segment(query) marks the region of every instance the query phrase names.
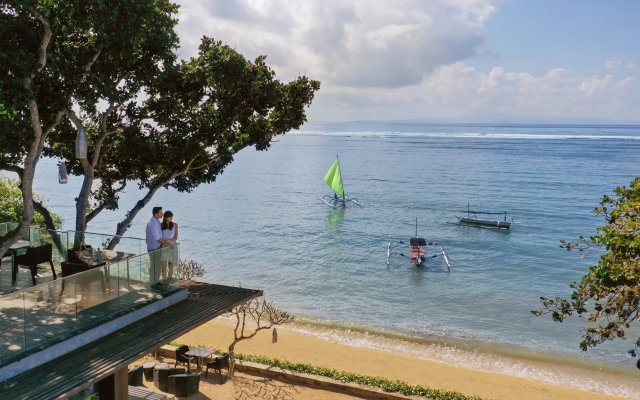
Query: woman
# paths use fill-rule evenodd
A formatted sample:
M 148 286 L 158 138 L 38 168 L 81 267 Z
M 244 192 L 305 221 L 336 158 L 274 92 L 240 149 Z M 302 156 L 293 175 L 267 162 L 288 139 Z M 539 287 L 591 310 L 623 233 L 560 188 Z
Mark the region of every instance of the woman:
M 178 224 L 173 222 L 173 213 L 170 211 L 166 211 L 163 216 L 163 220 L 161 225 L 162 231 L 162 239 L 170 241 L 163 248 L 161 258 L 163 285 L 164 291 L 168 288 L 172 278 L 174 267 L 178 262 L 178 250 L 176 246 L 176 242 L 178 238 Z M 168 271 L 168 277 L 167 274 L 167 269 Z

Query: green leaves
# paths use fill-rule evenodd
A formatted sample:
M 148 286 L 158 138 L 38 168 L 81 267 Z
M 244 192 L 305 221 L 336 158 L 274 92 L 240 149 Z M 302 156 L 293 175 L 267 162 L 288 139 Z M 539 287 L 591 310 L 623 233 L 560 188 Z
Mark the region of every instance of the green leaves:
M 22 199 L 22 194 L 19 185 L 19 181 L 0 179 L 0 221 L 7 222 L 19 222 L 22 220 L 24 207 Z M 36 211 L 33 220 L 33 225 L 37 225 L 42 227 L 46 226 L 44 218 L 40 213 Z M 56 214 L 50 213 L 56 228 L 61 228 L 64 220 Z

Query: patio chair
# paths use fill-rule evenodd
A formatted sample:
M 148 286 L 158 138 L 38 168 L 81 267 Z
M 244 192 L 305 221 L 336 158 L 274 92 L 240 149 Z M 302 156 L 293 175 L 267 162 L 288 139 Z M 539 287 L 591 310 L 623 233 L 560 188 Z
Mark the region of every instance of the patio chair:
M 52 261 L 52 244 L 50 243 L 44 245 L 35 247 L 29 247 L 23 255 L 14 256 L 14 262 L 12 274 L 12 281 L 15 282 L 17 275 L 18 265 L 28 266 L 31 273 L 33 285 L 36 285 L 37 265 L 43 263 L 48 262 L 50 265 L 54 279 L 57 279 L 56 273 Z
M 72 263 L 82 264 L 86 264 L 80 257 L 80 255 L 86 252 L 91 252 L 92 248 L 90 245 L 84 245 L 80 247 L 76 247 L 68 249 L 67 253 L 68 257 L 68 261 Z
M 217 357 L 212 361 L 207 363 L 206 367 L 205 378 L 208 377 L 208 372 L 209 368 L 212 368 L 219 373 L 220 378 L 220 382 L 223 383 L 221 372 L 221 369 L 225 367 L 229 370 L 229 355 L 228 353 L 224 355 Z
M 176 360 L 174 367 L 176 367 L 179 362 L 185 363 L 189 363 L 190 361 L 189 356 L 188 356 L 184 354 L 190 350 L 189 346 L 185 345 L 179 346 L 176 350 L 175 356 Z M 196 361 L 198 368 L 199 366 L 199 361 L 196 357 Z

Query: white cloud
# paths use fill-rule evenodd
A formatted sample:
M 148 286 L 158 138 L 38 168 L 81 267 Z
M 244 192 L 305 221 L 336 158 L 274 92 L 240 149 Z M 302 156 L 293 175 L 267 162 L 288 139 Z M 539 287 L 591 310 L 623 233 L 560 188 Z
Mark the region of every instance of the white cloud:
M 616 58 L 609 60 L 605 63 L 605 67 L 606 67 L 608 71 L 616 71 L 621 68 L 624 68 L 630 70 L 635 68 L 635 64 L 632 62 L 626 61 L 625 59 L 619 58 Z
M 301 2 L 278 0 L 254 0 L 210 1 L 186 1 L 181 5 L 179 30 L 184 49 L 183 56 L 193 56 L 202 35 L 211 36 L 231 44 L 250 57 L 267 53 L 269 62 L 285 79 L 303 72 L 330 85 L 349 87 L 382 87 L 391 88 L 418 84 L 438 67 L 473 56 L 483 40 L 482 27 L 495 8 L 492 0 L 451 0 L 429 1 L 418 0 L 380 1 L 354 0 L 312 0 Z
M 607 75 L 577 76 L 568 68 L 551 68 L 541 76 L 496 66 L 487 72 L 481 72 L 464 62 L 478 54 L 494 54 L 491 49 L 482 48 L 484 27 L 502 0 L 398 0 L 393 2 L 380 0 L 310 0 L 303 2 L 280 0 L 230 0 L 224 1 L 182 0 L 178 28 L 185 58 L 195 55 L 202 35 L 208 35 L 231 45 L 250 59 L 265 53 L 281 80 L 290 80 L 301 74 L 320 80 L 322 85 L 309 112 L 309 120 L 336 120 L 434 118 L 454 119 L 466 115 L 509 115 L 639 120 L 640 104 L 638 85 L 630 75 L 634 64 L 623 58 L 613 58 L 606 62 Z
M 374 88 L 333 91 L 324 94 L 330 98 L 324 105 L 336 119 L 359 119 L 367 117 L 359 113 L 362 108 L 379 112 L 387 119 L 417 118 L 452 119 L 462 116 L 478 116 L 515 115 L 535 118 L 540 117 L 561 118 L 609 119 L 624 118 L 630 120 L 638 120 L 640 99 L 632 85 L 634 81 L 632 77 L 617 78 L 614 74 L 588 77 L 575 76 L 569 69 L 555 68 L 540 76 L 522 72 L 511 72 L 502 67 L 494 67 L 486 74 L 459 61 L 441 68 L 421 84 L 409 87 L 384 90 Z M 332 100 L 342 98 L 340 107 L 331 107 Z
M 621 67 L 623 63 L 623 60 L 619 59 L 610 59 L 612 60 L 608 60 L 605 64 L 605 67 L 610 71 L 615 71 Z

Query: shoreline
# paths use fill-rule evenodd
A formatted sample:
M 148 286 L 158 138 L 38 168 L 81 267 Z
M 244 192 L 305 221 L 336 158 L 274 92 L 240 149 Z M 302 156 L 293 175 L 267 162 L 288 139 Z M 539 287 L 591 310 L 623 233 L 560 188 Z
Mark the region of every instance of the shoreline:
M 557 398 L 570 399 L 619 399 L 640 397 L 640 385 L 637 381 L 637 375 L 625 374 L 626 370 L 615 371 L 564 365 L 547 361 L 524 359 L 493 354 L 487 352 L 462 350 L 455 347 L 413 342 L 396 338 L 299 322 L 278 328 L 278 343 L 271 343 L 271 331 L 261 331 L 252 339 L 240 342 L 236 347 L 236 352 L 263 356 L 372 376 L 379 376 L 392 380 L 400 380 L 413 385 L 420 385 L 493 399 L 509 399 L 516 398 L 539 399 Z M 218 318 L 175 340 L 190 345 L 203 345 L 223 349 L 231 342 L 233 333 L 232 320 L 223 318 Z
M 409 334 L 382 329 L 378 329 L 355 325 L 344 324 L 333 322 L 326 322 L 298 317 L 293 323 L 286 327 L 290 329 L 303 329 L 308 328 L 312 330 L 336 332 L 334 340 L 339 340 L 340 332 L 352 335 L 363 335 L 364 337 L 395 341 L 405 344 L 429 346 L 435 346 L 441 349 L 456 349 L 461 354 L 471 353 L 475 355 L 502 357 L 524 362 L 533 362 L 556 365 L 569 368 L 579 368 L 589 371 L 606 372 L 634 379 L 638 378 L 638 371 L 633 366 L 633 359 L 629 358 L 630 363 L 628 368 L 618 366 L 604 362 L 566 353 L 555 353 L 548 351 L 540 351 L 522 346 L 504 343 L 497 343 L 475 339 L 468 339 L 453 337 L 447 337 L 435 335 L 423 337 L 413 336 Z M 384 347 L 375 346 L 375 347 L 385 351 Z M 348 343 L 353 346 L 358 344 Z

